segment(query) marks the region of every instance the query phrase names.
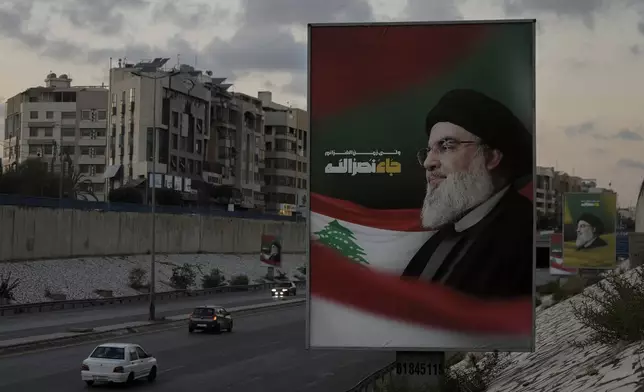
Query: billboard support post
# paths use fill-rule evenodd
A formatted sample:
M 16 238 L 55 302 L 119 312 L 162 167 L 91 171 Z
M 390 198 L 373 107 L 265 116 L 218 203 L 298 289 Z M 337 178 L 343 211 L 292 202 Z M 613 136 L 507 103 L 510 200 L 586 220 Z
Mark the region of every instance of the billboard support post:
M 445 376 L 445 352 L 429 351 L 396 351 L 396 366 L 395 373 L 398 380 L 402 381 L 406 387 L 413 388 L 439 387 Z

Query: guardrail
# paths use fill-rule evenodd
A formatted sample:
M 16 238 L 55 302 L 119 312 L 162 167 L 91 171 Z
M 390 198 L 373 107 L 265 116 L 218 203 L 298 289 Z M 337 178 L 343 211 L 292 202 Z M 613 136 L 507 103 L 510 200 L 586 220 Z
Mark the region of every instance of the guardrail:
M 396 362 L 394 361 L 388 365 L 383 368 L 376 371 L 362 380 L 355 386 L 346 392 L 375 392 L 378 383 L 387 381 L 391 382 L 393 379 L 393 374 L 396 367 Z
M 28 313 L 35 313 L 93 307 L 111 305 L 118 305 L 148 301 L 151 296 L 148 294 L 139 294 L 129 296 L 85 299 L 53 301 L 34 303 L 4 305 L 0 306 L 0 316 L 21 314 Z M 222 286 L 208 289 L 192 290 L 179 290 L 155 293 L 155 300 L 163 300 L 180 298 L 205 296 L 222 293 L 270 290 L 278 283 L 264 283 L 244 286 Z M 305 280 L 295 282 L 297 288 L 304 288 L 306 284 Z

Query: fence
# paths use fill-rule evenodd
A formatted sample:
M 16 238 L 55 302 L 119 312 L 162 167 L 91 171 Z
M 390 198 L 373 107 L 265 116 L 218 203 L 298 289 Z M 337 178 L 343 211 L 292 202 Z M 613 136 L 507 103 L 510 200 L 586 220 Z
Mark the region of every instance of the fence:
M 375 392 L 381 390 L 376 388 L 379 383 L 391 382 L 393 380 L 394 374 L 393 374 L 396 367 L 396 362 L 392 362 L 392 363 L 366 377 L 355 386 L 346 392 Z M 382 389 L 383 391 L 388 389 Z
M 0 194 L 0 205 L 7 205 L 29 207 L 72 209 L 90 211 L 119 212 L 128 212 L 151 213 L 151 205 L 125 203 L 113 203 L 39 197 L 27 197 L 19 195 Z M 300 216 L 286 216 L 273 213 L 262 213 L 254 211 L 229 211 L 222 207 L 194 207 L 168 206 L 156 205 L 156 212 L 164 214 L 181 214 L 204 215 L 223 217 L 234 217 L 246 219 L 282 221 L 302 221 L 305 219 Z
M 82 308 L 106 306 L 107 305 L 119 305 L 144 302 L 149 300 L 150 294 L 139 294 L 130 296 L 103 298 L 54 301 L 35 303 L 4 305 L 0 306 L 0 316 L 12 315 L 28 313 L 35 313 Z M 164 300 L 191 297 L 205 296 L 223 293 L 239 292 L 246 291 L 259 291 L 272 289 L 277 283 L 265 283 L 245 286 L 222 286 L 214 288 L 197 290 L 180 290 L 155 293 L 155 300 Z M 303 281 L 295 282 L 297 288 L 304 288 L 307 283 Z

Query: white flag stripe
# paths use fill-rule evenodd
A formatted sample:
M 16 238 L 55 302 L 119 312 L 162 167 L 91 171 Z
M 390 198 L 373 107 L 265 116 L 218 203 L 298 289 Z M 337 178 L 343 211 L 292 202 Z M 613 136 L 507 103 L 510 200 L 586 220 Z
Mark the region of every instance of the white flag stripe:
M 505 335 L 494 335 L 468 334 L 406 323 L 394 319 L 368 313 L 335 303 L 313 295 L 311 299 L 310 314 L 310 342 L 311 346 L 330 347 L 356 347 L 428 348 L 445 349 L 464 348 L 487 348 L 491 347 L 513 349 L 530 346 L 531 337 L 513 337 Z
M 354 242 L 361 247 L 366 255 L 364 257 L 369 263 L 369 267 L 379 270 L 398 274 L 402 273 L 411 259 L 419 249 L 434 232 L 409 232 L 389 230 L 369 227 L 351 223 L 338 219 L 319 214 L 311 211 L 311 231 L 312 235 L 323 230 L 332 221 L 336 220 L 344 227 L 349 230 L 354 234 L 355 238 Z

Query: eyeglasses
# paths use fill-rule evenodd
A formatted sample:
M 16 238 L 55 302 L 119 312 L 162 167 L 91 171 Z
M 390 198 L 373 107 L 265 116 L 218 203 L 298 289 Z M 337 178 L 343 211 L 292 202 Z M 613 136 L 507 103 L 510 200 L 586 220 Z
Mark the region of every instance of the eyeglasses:
M 432 146 L 428 147 L 421 148 L 417 153 L 417 159 L 421 166 L 424 166 L 424 162 L 431 151 L 435 151 L 439 154 L 443 154 L 451 152 L 458 150 L 461 146 L 466 145 L 481 145 L 481 142 L 477 141 L 462 141 L 454 139 L 447 138 L 435 142 Z

